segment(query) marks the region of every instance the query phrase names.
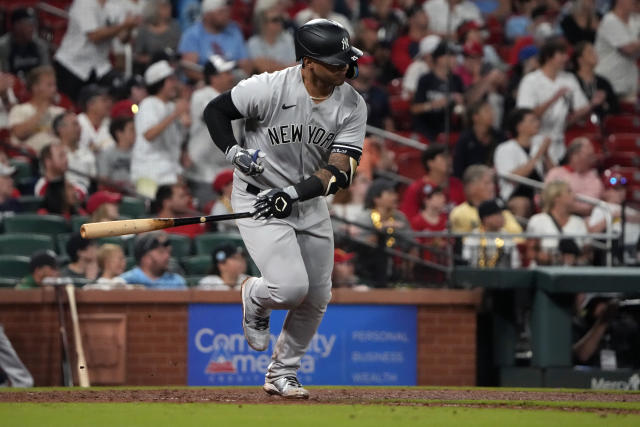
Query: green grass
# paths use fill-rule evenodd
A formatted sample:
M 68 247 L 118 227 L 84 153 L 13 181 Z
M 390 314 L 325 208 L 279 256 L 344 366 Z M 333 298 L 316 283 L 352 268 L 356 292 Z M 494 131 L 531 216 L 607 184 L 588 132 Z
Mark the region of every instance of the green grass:
M 89 426 L 93 427 L 136 426 L 245 426 L 264 425 L 336 427 L 341 426 L 453 426 L 534 426 L 547 427 L 557 425 L 565 427 L 582 427 L 613 425 L 617 427 L 637 426 L 640 421 L 640 416 L 570 412 L 529 410 L 456 408 L 446 407 L 401 407 L 352 405 L 233 405 L 211 404 L 119 403 L 52 403 L 44 404 L 22 403 L 1 403 L 0 408 L 0 425 L 8 427 L 27 426 L 48 427 Z
M 586 401 L 567 401 L 507 400 L 499 400 L 481 399 L 477 400 L 469 399 L 454 400 L 446 399 L 388 399 L 376 401 L 376 403 L 385 404 L 393 403 L 404 404 L 436 405 L 470 405 L 512 407 L 522 407 L 534 409 L 539 408 L 561 408 L 584 409 L 615 409 L 635 411 L 640 411 L 640 402 L 608 402 Z

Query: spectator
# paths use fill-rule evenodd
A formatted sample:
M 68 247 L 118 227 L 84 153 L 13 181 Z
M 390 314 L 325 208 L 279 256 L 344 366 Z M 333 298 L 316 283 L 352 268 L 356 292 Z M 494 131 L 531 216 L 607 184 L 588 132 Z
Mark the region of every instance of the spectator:
M 481 225 L 472 231 L 479 236 L 469 236 L 463 239 L 463 244 L 462 257 L 472 266 L 480 268 L 519 268 L 521 264 L 518 250 L 516 247 L 512 238 L 504 237 L 486 237 L 484 233 L 509 233 L 504 227 L 505 219 L 503 212 L 503 205 L 501 200 L 497 199 L 495 200 L 488 200 L 481 203 L 478 208 L 478 214 L 480 219 Z
M 348 221 L 353 222 L 359 217 L 364 210 L 364 201 L 366 193 L 371 183 L 371 179 L 367 174 L 357 173 L 351 186 L 347 189 L 336 194 L 331 201 L 330 210 L 333 216 L 345 219 Z M 333 221 L 334 229 L 344 231 L 353 227 L 339 221 Z
M 243 247 L 230 244 L 226 244 L 214 249 L 211 255 L 212 261 L 212 265 L 210 273 L 199 281 L 197 288 L 205 290 L 240 290 L 242 284 L 249 276 L 246 274 L 247 270 L 247 264 L 246 255 Z
M 20 359 L 13 347 L 9 339 L 5 334 L 3 326 L 0 323 L 0 375 L 6 378 L 12 387 L 33 387 L 34 383 L 32 376 Z M 0 388 L 6 386 L 8 383 L 0 378 Z
M 435 139 L 437 135 L 445 130 L 446 116 L 451 114 L 455 108 L 460 109 L 464 104 L 464 87 L 460 78 L 456 75 L 451 73 L 452 68 L 455 64 L 455 57 L 451 54 L 449 45 L 445 42 L 441 42 L 432 54 L 434 65 L 430 72 L 420 78 L 411 109 L 414 121 L 413 129 L 431 139 Z
M 253 62 L 254 68 L 259 72 L 272 72 L 283 69 L 295 62 L 295 48 L 293 38 L 290 33 L 284 29 L 285 16 L 281 5 L 276 1 L 272 6 L 260 12 L 257 20 L 258 28 L 258 32 L 249 39 L 247 43 L 247 48 L 249 57 Z
M 13 87 L 15 83 L 15 77 L 8 73 L 0 72 L 0 128 L 4 128 L 9 127 L 8 122 L 8 112 L 19 102 L 13 90 Z
M 507 125 L 513 138 L 498 145 L 494 155 L 494 164 L 497 172 L 501 174 L 508 173 L 528 178 L 537 181 L 543 181 L 545 168 L 549 168 L 551 164 L 547 152 L 552 140 L 547 136 L 539 135 L 539 120 L 533 111 L 527 108 L 517 108 L 511 112 L 507 121 Z M 527 218 L 531 216 L 533 205 L 534 192 L 533 188 L 523 185 L 516 184 L 508 180 L 500 179 L 500 196 L 507 204 L 516 217 Z
M 98 81 L 107 81 L 112 68 L 109 58 L 110 45 L 109 41 L 115 37 L 137 26 L 141 20 L 136 16 L 129 16 L 121 23 L 114 25 L 110 24 L 105 0 L 74 0 L 69 10 L 69 20 L 66 33 L 54 57 L 54 64 L 61 92 L 73 100 L 77 100 L 80 89 L 87 84 Z
M 44 286 L 44 280 L 47 278 L 55 278 L 59 277 L 59 270 L 58 263 L 56 259 L 56 254 L 50 250 L 41 250 L 33 253 L 30 258 L 30 265 L 29 263 L 30 274 L 24 277 L 20 283 L 16 287 L 16 289 L 35 289 Z
M 503 133 L 493 128 L 494 117 L 492 108 L 487 99 L 482 99 L 469 107 L 468 115 L 471 126 L 468 130 L 462 132 L 455 146 L 453 168 L 454 177 L 462 177 L 468 166 L 475 164 L 493 165 L 493 158 L 495 149 L 499 142 L 504 140 Z
M 193 92 L 190 103 L 190 113 L 192 120 L 189 134 L 188 151 L 189 156 L 192 161 L 191 167 L 186 172 L 190 186 L 200 205 L 204 206 L 216 197 L 212 190 L 211 184 L 218 173 L 230 166 L 223 152 L 212 145 L 212 141 L 203 117 L 204 110 L 208 103 L 220 94 L 229 90 L 233 87 L 234 83 L 232 72 L 235 67 L 235 61 L 225 61 L 221 56 L 213 55 L 204 66 L 205 86 Z M 241 139 L 244 120 L 236 120 L 231 123 L 237 141 Z
M 97 259 L 100 275 L 96 282 L 99 285 L 111 287 L 126 285 L 126 281 L 120 276 L 125 272 L 126 264 L 126 259 L 122 247 L 116 244 L 103 244 L 98 248 L 97 255 Z
M 464 189 L 461 181 L 457 178 L 451 176 L 452 168 L 451 156 L 446 146 L 439 144 L 432 144 L 423 152 L 421 160 L 426 173 L 423 177 L 416 180 L 405 190 L 400 209 L 408 218 L 413 218 L 419 213 L 424 195 L 431 189 L 438 187 L 441 188 L 446 200 L 447 210 L 465 201 Z
M 230 61 L 234 61 L 248 74 L 252 70 L 241 31 L 235 22 L 230 20 L 230 9 L 225 0 L 204 0 L 201 7 L 202 19 L 185 30 L 180 41 L 178 50 L 184 61 L 202 65 L 213 55 L 219 55 Z M 191 79 L 201 80 L 201 73 L 184 70 Z
M 46 185 L 43 197 L 42 207 L 38 211 L 39 214 L 51 214 L 62 215 L 68 220 L 75 215 L 87 215 L 86 211 L 81 206 L 82 200 L 80 196 L 82 190 L 78 190 L 71 182 L 65 179 L 62 179 L 50 182 Z
M 22 211 L 20 203 L 15 195 L 15 189 L 12 176 L 15 172 L 15 168 L 7 164 L 0 162 L 0 221 L 4 216 L 9 216 Z
M 392 42 L 397 39 L 403 29 L 405 22 L 405 17 L 403 12 L 393 6 L 393 0 L 371 0 L 369 7 L 369 16 L 379 22 L 381 31 L 382 38 L 381 41 L 386 42 Z
M 583 219 L 578 216 L 571 214 L 574 203 L 574 194 L 567 182 L 555 180 L 546 183 L 542 194 L 543 212 L 532 216 L 527 224 L 527 233 L 534 233 L 546 235 L 552 235 L 575 234 L 587 236 L 587 228 Z M 540 250 L 547 252 L 552 264 L 558 264 L 562 263 L 560 252 L 560 238 L 546 237 L 541 239 Z M 564 246 L 575 245 L 584 253 L 586 239 L 582 238 L 570 238 L 565 240 Z
M 119 209 L 119 203 L 121 202 L 122 198 L 121 194 L 102 190 L 94 193 L 90 196 L 87 202 L 87 211 L 91 216 L 91 222 L 98 222 L 118 220 L 120 218 Z
M 37 67 L 45 65 L 50 65 L 49 48 L 45 41 L 39 38 L 35 33 L 33 10 L 25 8 L 18 8 L 13 10 L 10 20 L 11 24 L 11 31 L 0 37 L 0 70 L 7 72 L 22 78 L 26 77 L 31 70 Z
M 354 34 L 353 28 L 349 20 L 346 16 L 340 14 L 333 11 L 334 7 L 334 0 L 309 0 L 308 7 L 298 12 L 294 18 L 296 26 L 300 26 L 313 19 L 324 18 L 338 23 L 344 27 L 349 33 L 352 38 Z
M 111 121 L 109 130 L 112 137 L 115 141 L 115 146 L 106 149 L 98 153 L 97 164 L 98 180 L 101 182 L 109 182 L 114 187 L 120 190 L 130 190 L 132 186 L 130 170 L 131 164 L 132 148 L 136 139 L 136 135 L 133 117 L 117 117 Z
M 426 185 L 423 191 L 422 207 L 419 213 L 411 218 L 410 223 L 413 230 L 418 232 L 422 231 L 439 232 L 446 231 L 448 218 L 447 213 L 447 199 L 441 187 L 437 186 Z M 424 246 L 429 247 L 430 250 L 424 252 L 424 258 L 428 260 L 434 260 L 443 258 L 441 253 L 447 248 L 447 239 L 440 237 L 420 237 L 416 240 Z M 433 249 L 440 252 L 434 254 Z
M 176 53 L 181 34 L 180 26 L 176 20 L 172 18 L 172 6 L 170 0 L 147 0 L 146 4 L 143 10 L 144 21 L 143 25 L 138 28 L 138 32 L 135 38 L 134 47 L 135 62 L 139 71 L 143 70 L 150 65 L 155 54 L 170 49 Z
M 413 7 L 407 14 L 407 23 L 408 27 L 406 35 L 398 37 L 392 44 L 392 49 L 391 60 L 396 70 L 402 75 L 406 74 L 407 69 L 419 51 L 419 44 L 425 37 L 429 35 L 429 18 L 425 12 L 418 7 Z
M 57 90 L 55 72 L 51 66 L 40 66 L 32 69 L 28 74 L 26 86 L 31 94 L 30 101 L 14 106 L 11 110 L 8 117 L 8 125 L 10 129 L 12 145 L 25 146 L 33 150 L 38 154 L 44 146 L 54 140 L 52 133 L 52 123 L 54 118 L 65 111 L 64 108 L 54 105 Z
M 471 0 L 428 0 L 422 5 L 429 18 L 429 31 L 437 34 L 443 37 L 447 37 L 453 34 L 458 27 L 465 21 L 474 21 L 481 25 L 485 23 L 478 8 Z
M 482 54 L 483 64 L 500 69 L 504 69 L 507 68 L 493 46 L 487 43 L 487 32 L 474 20 L 464 22 L 456 29 L 458 44 L 464 47 L 468 44 L 475 43 L 482 47 Z
M 569 146 L 566 156 L 566 161 L 564 165 L 555 167 L 548 172 L 545 178 L 545 183 L 557 180 L 564 181 L 568 183 L 573 193 L 589 196 L 597 199 L 601 199 L 604 190 L 602 182 L 594 166 L 596 159 L 594 149 L 592 143 L 586 138 L 580 137 L 573 140 Z M 576 201 L 571 212 L 581 216 L 588 216 L 591 212 L 593 206 L 584 202 Z
M 640 53 L 640 18 L 637 13 L 635 0 L 616 0 L 612 10 L 605 15 L 600 23 L 596 36 L 595 47 L 600 60 L 595 72 L 609 80 L 619 98 L 632 102 L 636 101 L 638 88 L 638 68 L 636 61 Z
M 582 42 L 575 46 L 572 57 L 573 66 L 575 76 L 586 98 L 592 102 L 596 101 L 604 96 L 604 101 L 593 110 L 601 122 L 607 114 L 617 114 L 619 111 L 619 102 L 611 84 L 607 79 L 595 73 L 595 70 L 599 61 L 598 57 L 593 45 L 589 42 Z M 588 118 L 594 123 L 593 117 Z
M 367 17 L 360 20 L 356 28 L 356 34 L 355 39 L 351 41 L 354 46 L 359 46 L 363 52 L 373 54 L 376 50 L 380 42 L 378 35 L 378 33 L 380 26 L 379 22 L 372 18 Z
M 89 281 L 95 280 L 98 276 L 99 270 L 97 260 L 97 243 L 93 240 L 85 239 L 78 233 L 73 233 L 66 244 L 66 250 L 70 260 L 70 263 L 60 271 L 61 277 L 69 277 L 73 279 L 75 285 L 83 285 Z
M 35 195 L 44 197 L 50 183 L 60 182 L 64 181 L 65 175 L 68 169 L 67 149 L 61 143 L 52 143 L 43 148 L 40 155 L 40 162 L 42 171 L 42 175 L 36 183 L 34 190 Z M 72 183 L 72 187 L 75 191 L 77 201 L 80 202 L 84 200 L 86 195 L 86 189 Z M 64 190 L 64 184 L 60 189 Z
M 394 125 L 390 110 L 389 97 L 386 91 L 375 84 L 375 74 L 374 57 L 366 55 L 358 59 L 358 76 L 350 82 L 353 87 L 363 98 L 367 106 L 368 114 L 366 124 L 389 131 L 394 131 Z
M 538 69 L 539 67 L 538 57 L 539 51 L 535 44 L 531 44 L 521 49 L 517 56 L 517 62 L 512 68 L 508 80 L 504 102 L 504 112 L 510 112 L 515 108 L 518 91 L 519 86 L 524 76 Z
M 565 153 L 564 132 L 566 126 L 590 113 L 592 109 L 604 102 L 604 96 L 595 99 L 590 103 L 585 97 L 574 76 L 563 71 L 568 59 L 567 46 L 561 39 L 551 38 L 541 47 L 539 60 L 541 68 L 524 76 L 519 86 L 517 98 L 517 106 L 523 108 L 531 108 L 541 120 L 541 134 L 551 137 L 552 143 L 549 149 L 549 155 L 554 164 L 558 164 Z
M 183 217 L 194 212 L 189 205 L 191 199 L 187 189 L 183 184 L 178 183 L 170 185 L 163 185 L 158 187 L 153 205 L 156 213 L 156 217 L 161 218 L 170 218 Z M 204 224 L 193 224 L 184 226 L 167 229 L 166 232 L 174 234 L 186 235 L 192 238 L 205 231 Z
M 218 196 L 217 200 L 213 205 L 210 212 L 210 215 L 220 215 L 234 213 L 231 204 L 231 195 L 233 187 L 233 169 L 225 169 L 218 174 L 213 181 L 213 189 Z M 239 231 L 235 221 L 222 221 L 216 223 L 218 231 L 223 232 L 234 232 L 239 233 Z
M 581 42 L 585 42 L 594 43 L 596 34 L 599 23 L 599 18 L 596 12 L 595 0 L 573 0 L 567 14 L 560 20 L 560 25 L 564 36 L 571 45 L 575 45 Z
M 108 148 L 114 147 L 115 143 L 109 132 L 110 119 L 109 115 L 112 103 L 107 93 L 107 90 L 94 84 L 90 84 L 82 88 L 78 96 L 78 105 L 82 112 L 77 117 L 81 130 L 80 143 L 80 147 L 89 149 L 96 153 Z
M 359 279 L 355 274 L 355 265 L 353 261 L 356 254 L 352 252 L 347 252 L 341 249 L 337 248 L 334 251 L 334 266 L 332 272 L 332 288 L 346 288 L 358 291 L 364 291 L 369 290 L 368 286 L 359 283 Z
M 132 151 L 131 164 L 131 178 L 138 188 L 144 193 L 145 179 L 156 185 L 163 185 L 176 183 L 182 170 L 180 163 L 183 135 L 179 121 L 183 115 L 188 113 L 189 104 L 185 99 L 178 99 L 174 102 L 178 95 L 178 83 L 173 70 L 167 61 L 163 60 L 152 64 L 145 73 L 145 82 L 150 95 L 143 100 L 135 117 L 136 141 Z
M 493 117 L 497 116 L 501 119 L 503 101 L 501 95 L 499 95 L 506 80 L 506 75 L 498 69 L 491 69 L 491 66 L 484 61 L 483 45 L 476 41 L 470 40 L 463 47 L 463 62 L 455 69 L 454 73 L 460 77 L 465 89 L 465 97 L 468 104 L 473 104 L 485 98 L 490 99 L 492 104 L 495 104 Z M 501 121 L 494 118 L 492 123 L 500 123 Z
M 607 350 L 614 353 L 614 357 L 618 366 L 616 351 L 610 348 L 611 344 L 619 345 L 622 343 L 611 343 L 611 335 L 618 312 L 618 305 L 617 300 L 593 294 L 579 294 L 576 299 L 577 312 L 572 323 L 572 333 L 573 337 L 572 354 L 574 364 L 579 365 L 593 366 L 599 368 L 603 367 L 603 351 Z
M 413 99 L 416 91 L 419 79 L 430 71 L 433 65 L 432 53 L 441 42 L 441 38 L 436 35 L 428 35 L 421 40 L 419 46 L 419 52 L 411 63 L 407 68 L 402 80 L 403 96 L 408 99 Z
M 531 17 L 533 9 L 537 6 L 537 2 L 532 0 L 514 0 L 513 5 L 514 13 L 505 21 L 505 37 L 507 41 L 512 42 L 521 37 L 528 35 L 532 33 L 533 22 Z
M 97 174 L 96 161 L 95 156 L 88 146 L 81 146 L 80 141 L 81 129 L 76 116 L 74 112 L 64 112 L 55 118 L 52 125 L 54 133 L 59 139 L 61 143 L 66 149 L 69 169 L 66 173 L 66 179 L 78 187 L 82 188 L 84 193 L 87 194 L 91 184 L 91 180 L 96 178 Z
M 449 216 L 451 231 L 457 233 L 470 232 L 481 225 L 478 211 L 478 207 L 482 202 L 495 199 L 495 190 L 494 173 L 488 166 L 482 165 L 472 165 L 465 172 L 463 178 L 465 192 L 467 201 L 459 205 L 452 210 Z M 502 214 L 505 220 L 504 227 L 507 232 L 515 234 L 521 233 L 522 229 L 514 217 L 512 213 L 507 210 L 503 210 Z
M 177 274 L 168 271 L 169 264 L 171 253 L 171 245 L 164 233 L 158 232 L 151 232 L 138 235 L 135 242 L 134 253 L 137 266 L 132 269 L 123 273 L 120 277 L 124 278 L 128 284 L 139 284 L 151 289 L 186 289 L 186 282 L 184 278 Z

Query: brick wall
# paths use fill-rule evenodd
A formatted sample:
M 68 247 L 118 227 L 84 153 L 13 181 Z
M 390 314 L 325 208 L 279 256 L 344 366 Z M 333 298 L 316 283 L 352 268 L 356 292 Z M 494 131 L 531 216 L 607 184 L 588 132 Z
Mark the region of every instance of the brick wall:
M 127 319 L 126 384 L 131 385 L 185 385 L 187 381 L 187 353 L 188 303 L 239 303 L 239 294 L 234 292 L 208 292 L 192 291 L 83 291 L 77 293 L 79 314 L 108 313 L 123 313 Z M 365 293 L 342 290 L 335 290 L 332 304 L 418 304 L 418 367 L 418 385 L 474 385 L 476 378 L 476 308 L 480 300 L 480 293 L 472 291 L 432 290 L 398 291 L 394 290 L 378 290 Z M 37 386 L 61 385 L 60 360 L 60 341 L 58 327 L 58 314 L 52 290 L 34 291 L 0 290 L 0 321 L 19 355 L 34 377 Z M 75 355 L 71 319 L 67 316 L 66 320 L 71 356 Z

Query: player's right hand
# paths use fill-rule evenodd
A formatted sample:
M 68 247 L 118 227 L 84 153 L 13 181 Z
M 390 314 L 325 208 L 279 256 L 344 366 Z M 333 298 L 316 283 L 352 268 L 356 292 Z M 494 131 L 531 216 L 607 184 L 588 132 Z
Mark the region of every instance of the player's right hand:
M 239 171 L 248 176 L 253 176 L 261 174 L 264 170 L 260 160 L 265 157 L 265 153 L 259 150 L 242 148 L 236 144 L 230 148 L 226 155 L 227 160 L 231 162 Z

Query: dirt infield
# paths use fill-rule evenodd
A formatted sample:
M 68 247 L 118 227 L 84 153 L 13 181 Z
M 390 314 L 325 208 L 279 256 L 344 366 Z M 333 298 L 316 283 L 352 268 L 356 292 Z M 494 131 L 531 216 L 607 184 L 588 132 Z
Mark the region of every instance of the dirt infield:
M 486 389 L 444 389 L 398 388 L 339 388 L 310 388 L 311 398 L 306 401 L 291 402 L 267 395 L 258 387 L 231 387 L 227 388 L 132 389 L 115 389 L 20 391 L 0 392 L 0 402 L 148 402 L 254 404 L 279 403 L 314 404 L 338 404 L 355 405 L 360 404 L 454 406 L 460 401 L 459 406 L 475 407 L 480 406 L 521 408 L 525 406 L 529 409 L 552 409 L 552 407 L 539 404 L 535 407 L 529 407 L 527 402 L 535 401 L 554 402 L 572 402 L 574 409 L 578 409 L 574 403 L 633 402 L 640 402 L 640 393 L 628 393 L 544 391 L 521 391 Z M 593 411 L 616 412 L 640 414 L 640 409 L 621 410 L 598 408 L 594 404 Z M 589 410 L 588 406 L 579 410 Z M 571 405 L 567 405 L 569 411 Z

